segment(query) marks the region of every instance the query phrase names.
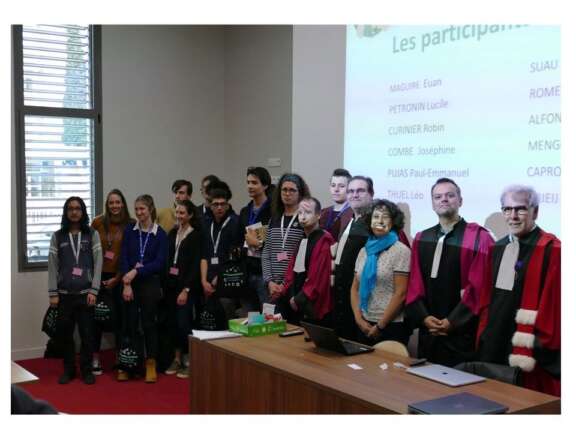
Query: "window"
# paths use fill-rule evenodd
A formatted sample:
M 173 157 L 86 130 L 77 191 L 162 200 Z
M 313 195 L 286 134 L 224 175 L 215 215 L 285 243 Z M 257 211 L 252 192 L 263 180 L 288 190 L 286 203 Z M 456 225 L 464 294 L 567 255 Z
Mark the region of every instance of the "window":
M 49 244 L 52 233 L 59 229 L 64 201 L 71 196 L 79 196 L 85 201 L 90 219 L 99 212 L 102 199 L 101 184 L 101 120 L 100 33 L 98 26 L 78 25 L 25 25 L 13 26 L 14 64 L 14 95 L 18 209 L 18 250 L 20 270 L 46 269 Z

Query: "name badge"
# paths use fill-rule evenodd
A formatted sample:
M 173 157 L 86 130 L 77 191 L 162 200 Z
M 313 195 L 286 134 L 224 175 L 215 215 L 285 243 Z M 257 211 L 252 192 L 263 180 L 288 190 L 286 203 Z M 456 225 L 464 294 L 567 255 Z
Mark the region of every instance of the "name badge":
M 107 251 L 104 256 L 104 258 L 109 260 L 113 260 L 115 256 L 115 253 L 112 251 Z
M 144 267 L 143 266 L 143 264 L 139 262 L 137 262 L 135 266 L 136 269 Z
M 216 265 L 219 264 L 219 260 L 218 257 L 212 257 L 211 259 L 211 263 L 212 265 Z
M 179 269 L 176 267 L 171 267 L 169 271 L 170 275 L 178 276 L 179 272 Z
M 277 254 L 277 261 L 279 262 L 283 261 L 288 260 L 288 256 L 287 252 L 284 251 Z
M 78 276 L 78 277 L 82 276 L 83 271 L 82 269 L 77 267 L 73 267 L 72 271 L 72 275 L 74 276 Z

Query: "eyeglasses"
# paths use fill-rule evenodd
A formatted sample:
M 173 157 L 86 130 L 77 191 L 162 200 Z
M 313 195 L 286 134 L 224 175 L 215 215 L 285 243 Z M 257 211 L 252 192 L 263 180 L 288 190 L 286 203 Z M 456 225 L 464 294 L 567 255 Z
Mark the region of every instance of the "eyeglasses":
M 360 189 L 349 189 L 347 190 L 347 194 L 353 195 L 356 194 L 362 194 L 367 192 L 367 189 L 363 188 L 358 188 Z
M 298 191 L 297 189 L 289 188 L 282 188 L 281 191 L 282 193 L 289 194 L 293 194 L 298 193 Z
M 517 206 L 513 207 L 505 206 L 507 207 L 502 207 L 501 209 L 504 214 L 504 215 L 508 216 L 510 215 L 515 211 L 517 215 L 522 216 L 527 215 L 528 211 L 529 210 L 527 206 Z
M 229 205 L 225 202 L 215 202 L 217 203 L 212 203 L 211 202 L 210 207 L 217 208 L 223 208 Z

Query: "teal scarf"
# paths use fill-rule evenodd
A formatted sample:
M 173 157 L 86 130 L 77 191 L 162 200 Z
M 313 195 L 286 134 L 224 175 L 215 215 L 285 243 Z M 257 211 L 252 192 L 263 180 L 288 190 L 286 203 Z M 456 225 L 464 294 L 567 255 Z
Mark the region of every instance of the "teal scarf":
M 398 234 L 394 231 L 390 231 L 389 233 L 381 237 L 370 236 L 365 246 L 367 256 L 360 280 L 360 287 L 359 291 L 360 295 L 360 305 L 362 311 L 367 312 L 369 299 L 376 285 L 377 273 L 377 264 L 378 258 L 381 252 L 390 248 L 395 243 L 398 241 Z

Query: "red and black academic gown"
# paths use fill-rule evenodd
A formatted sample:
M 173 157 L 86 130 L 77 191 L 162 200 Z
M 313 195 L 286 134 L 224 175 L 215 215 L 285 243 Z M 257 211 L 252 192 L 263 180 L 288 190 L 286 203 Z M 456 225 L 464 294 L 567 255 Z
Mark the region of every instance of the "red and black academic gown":
M 498 241 L 491 250 L 492 256 L 491 268 L 492 282 L 491 289 L 487 290 L 482 297 L 478 338 L 478 360 L 520 367 L 523 371 L 523 385 L 528 388 L 560 397 L 560 368 L 561 276 L 561 243 L 556 237 L 537 228 L 519 240 L 520 249 L 515 267 L 516 274 L 512 291 L 494 287 L 506 245 L 511 241 L 508 236 Z
M 334 205 L 326 208 L 322 209 L 319 224 L 321 228 L 327 231 L 332 235 L 333 239 L 338 240 L 350 221 L 354 215 L 352 208 L 347 207 L 342 211 L 334 211 Z
M 318 228 L 307 237 L 305 256 L 304 272 L 294 272 L 294 266 L 298 253 L 297 249 L 288 266 L 285 278 L 285 285 L 287 293 L 290 297 L 294 296 L 300 312 L 293 321 L 299 321 L 298 318 L 303 318 L 327 324 L 328 314 L 333 310 L 333 298 L 330 284 L 331 266 L 331 253 L 330 248 L 335 242 L 330 233 Z
M 462 362 L 473 360 L 475 356 L 475 342 L 481 293 L 489 287 L 490 279 L 486 271 L 489 265 L 489 247 L 495 243 L 492 236 L 486 229 L 474 223 L 468 223 L 462 218 L 446 236 L 436 279 L 431 277 L 432 264 L 437 243 L 443 235 L 439 224 L 417 234 L 412 245 L 410 272 L 405 311 L 410 321 L 420 328 L 419 334 L 418 355 L 432 362 L 452 366 Z M 440 319 L 448 318 L 453 328 L 447 336 L 435 336 L 430 334 L 422 322 L 429 314 Z

